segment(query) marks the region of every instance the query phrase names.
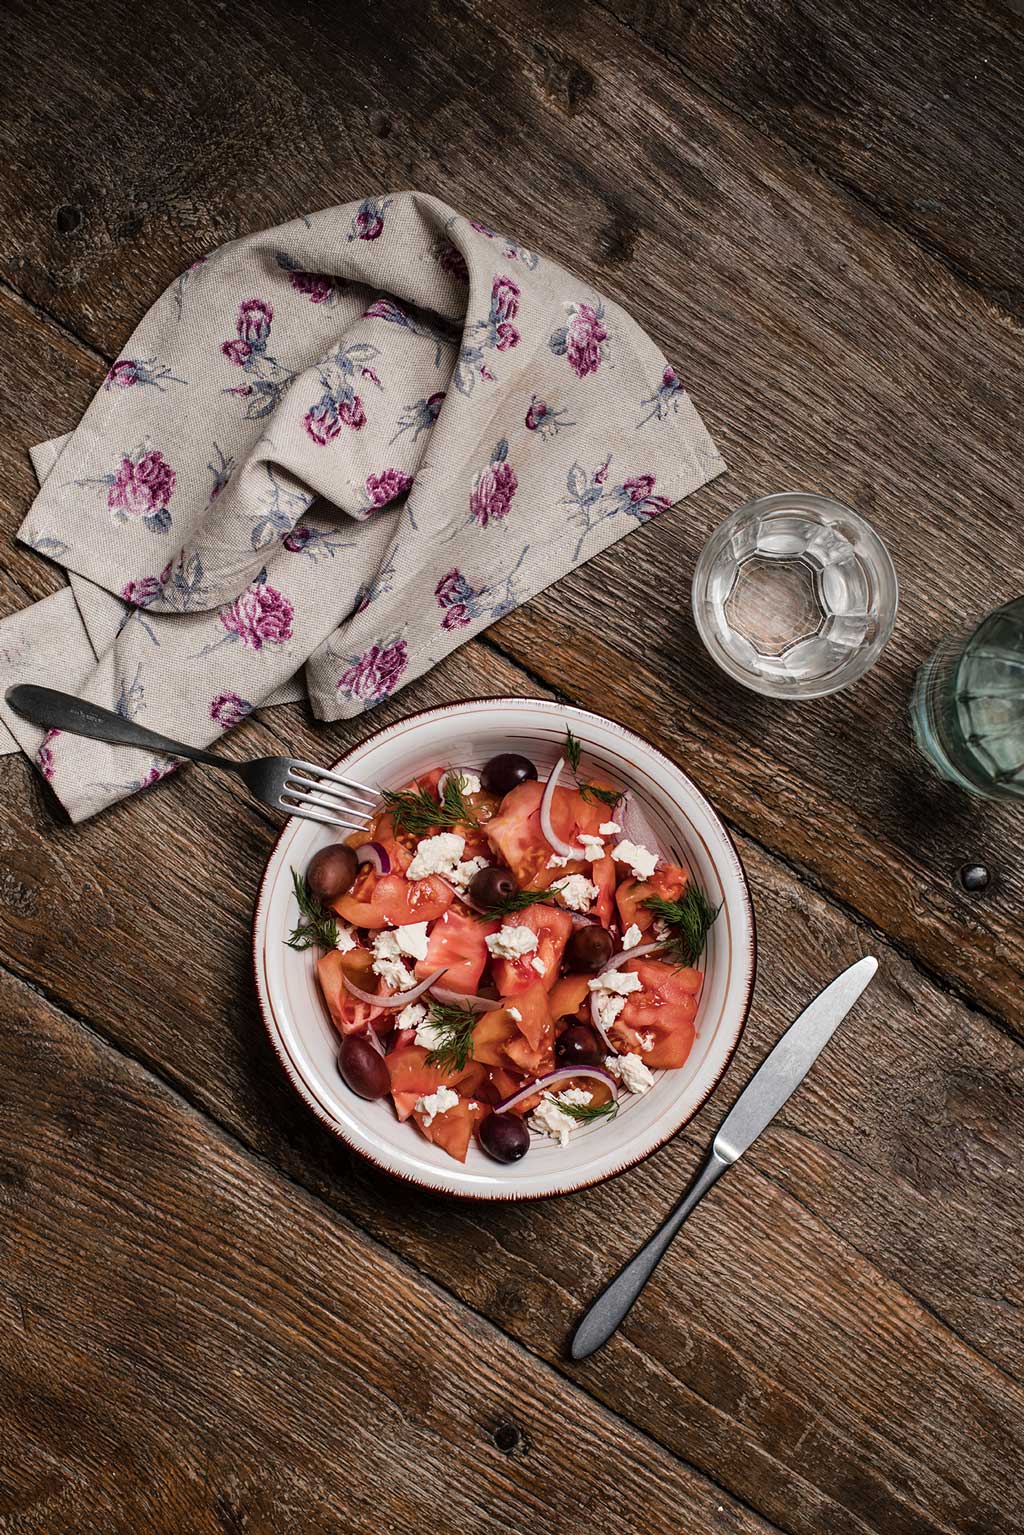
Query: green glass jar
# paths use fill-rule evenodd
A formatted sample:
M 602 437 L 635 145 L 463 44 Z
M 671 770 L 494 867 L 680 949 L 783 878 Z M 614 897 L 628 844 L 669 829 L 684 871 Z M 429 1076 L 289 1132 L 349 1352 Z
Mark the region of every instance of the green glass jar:
M 918 672 L 911 704 L 911 719 L 917 746 L 943 777 L 971 793 L 993 799 L 1024 799 L 1024 596 L 992 612 L 966 637 L 962 634 L 948 638 Z

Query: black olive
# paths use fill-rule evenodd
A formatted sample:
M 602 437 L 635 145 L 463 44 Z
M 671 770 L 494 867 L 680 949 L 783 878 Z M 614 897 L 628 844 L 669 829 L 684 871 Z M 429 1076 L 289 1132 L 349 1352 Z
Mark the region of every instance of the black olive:
M 346 844 L 336 843 L 322 849 L 311 860 L 306 871 L 306 883 L 311 895 L 321 903 L 328 904 L 350 890 L 355 881 L 359 866 L 354 850 Z
M 538 777 L 537 769 L 531 761 L 522 755 L 513 753 L 502 753 L 490 758 L 481 771 L 481 782 L 484 789 L 491 793 L 505 795 L 520 784 Z
M 478 871 L 471 880 L 467 889 L 467 893 L 473 903 L 485 910 L 505 901 L 517 891 L 516 881 L 508 870 L 497 866 L 489 866 Z
M 608 930 L 596 924 L 577 927 L 570 937 L 565 950 L 565 965 L 570 972 L 596 973 L 605 967 L 614 953 L 614 942 Z
M 507 1163 L 518 1161 L 527 1153 L 530 1141 L 530 1133 L 523 1119 L 513 1112 L 496 1113 L 492 1112 L 481 1122 L 478 1133 L 481 1146 L 493 1159 Z
M 569 1066 L 576 1065 L 599 1065 L 603 1059 L 604 1052 L 595 1030 L 590 1025 L 583 1023 L 574 1023 L 561 1034 L 556 1043 L 556 1057 L 560 1064 Z
M 390 1075 L 385 1060 L 363 1036 L 349 1034 L 342 1042 L 338 1056 L 339 1071 L 347 1086 L 360 1097 L 370 1100 L 380 1099 L 390 1091 Z

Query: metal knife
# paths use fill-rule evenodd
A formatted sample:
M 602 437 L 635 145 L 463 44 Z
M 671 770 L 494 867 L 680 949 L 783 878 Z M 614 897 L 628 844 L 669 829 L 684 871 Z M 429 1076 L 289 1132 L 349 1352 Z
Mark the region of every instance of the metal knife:
M 680 1227 L 705 1194 L 762 1133 L 798 1087 L 837 1028 L 860 997 L 877 970 L 877 959 L 867 956 L 852 965 L 827 985 L 785 1032 L 740 1095 L 718 1131 L 709 1154 L 682 1198 L 661 1226 L 590 1306 L 575 1330 L 569 1349 L 574 1360 L 586 1358 L 604 1344 L 624 1319 Z

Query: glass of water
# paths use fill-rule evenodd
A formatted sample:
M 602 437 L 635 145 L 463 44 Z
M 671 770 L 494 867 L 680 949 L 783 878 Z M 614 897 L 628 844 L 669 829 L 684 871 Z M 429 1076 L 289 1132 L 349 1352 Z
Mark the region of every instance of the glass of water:
M 898 606 L 898 580 L 886 548 L 869 524 L 845 505 L 814 493 L 784 492 L 760 498 L 735 511 L 711 536 L 697 561 L 692 590 L 694 616 L 701 638 L 714 659 L 732 678 L 755 691 L 778 698 L 801 699 L 820 697 L 848 686 L 869 671 L 890 637 Z

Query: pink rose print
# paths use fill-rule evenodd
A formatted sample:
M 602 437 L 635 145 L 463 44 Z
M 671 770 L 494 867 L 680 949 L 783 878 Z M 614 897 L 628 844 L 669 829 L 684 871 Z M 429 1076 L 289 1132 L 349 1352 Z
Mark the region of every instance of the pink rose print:
M 221 352 L 235 366 L 243 367 L 252 355 L 253 349 L 251 344 L 241 339 L 235 339 L 222 343 Z
M 290 552 L 295 553 L 301 552 L 314 536 L 314 530 L 309 526 L 298 524 L 282 539 L 283 547 Z
M 320 446 L 326 446 L 340 434 L 341 428 L 338 406 L 332 398 L 326 396 L 307 411 L 304 418 L 305 429 L 312 440 Z
M 36 762 L 44 778 L 49 782 L 53 780 L 55 772 L 55 760 L 51 743 L 61 735 L 60 730 L 50 729 L 46 734 L 37 751 Z
M 476 476 L 470 498 L 471 517 L 483 528 L 490 522 L 503 520 L 507 515 L 518 486 L 518 476 L 507 461 L 508 443 L 503 438 L 496 447 L 490 465 Z
M 341 423 L 355 430 L 360 430 L 366 423 L 366 414 L 360 397 L 356 395 L 350 400 L 343 400 L 338 407 L 338 413 Z
M 608 331 L 604 323 L 603 304 L 566 304 L 569 320 L 566 326 L 552 334 L 549 344 L 551 350 L 557 355 L 566 355 L 576 376 L 581 379 L 597 371 L 607 354 Z
M 520 311 L 521 288 L 508 274 L 498 274 L 493 278 L 490 304 L 487 318 L 469 323 L 465 329 L 463 342 L 454 374 L 455 387 L 464 395 L 470 395 L 478 378 L 493 382 L 496 376 L 485 360 L 485 353 L 491 349 L 506 353 L 520 342 L 520 331 L 512 322 Z
M 176 485 L 176 473 L 158 450 L 149 450 L 136 459 L 124 457 L 117 474 L 109 484 L 107 499 L 108 506 L 120 520 L 136 519 L 144 521 L 151 529 L 164 532 L 171 522 L 170 513 L 167 509 Z
M 158 577 L 149 576 L 134 580 L 129 580 L 121 590 L 121 597 L 127 602 L 138 607 L 145 607 L 159 596 L 162 588 L 162 582 Z
M 514 320 L 518 313 L 521 290 L 518 284 L 510 277 L 506 275 L 495 276 L 492 286 L 491 316 L 496 323 Z
M 339 285 L 337 280 L 325 274 L 296 271 L 289 274 L 289 281 L 293 289 L 309 298 L 312 304 L 322 304 L 330 301 Z
M 378 474 L 368 475 L 366 482 L 366 493 L 371 503 L 372 510 L 383 507 L 407 492 L 412 487 L 413 477 L 398 468 L 386 468 Z
M 438 257 L 441 269 L 463 283 L 468 283 L 469 279 L 468 265 L 464 256 L 458 248 L 449 242 L 445 242 L 442 246 Z
M 445 611 L 442 620 L 442 627 L 449 631 L 468 625 L 476 614 L 469 609 L 471 605 L 476 609 L 476 598 L 478 594 L 474 592 L 466 578 L 458 568 L 454 567 L 443 576 L 435 588 L 435 596 L 438 603 Z
M 252 704 L 233 692 L 223 692 L 212 699 L 209 709 L 210 718 L 225 729 L 229 729 L 241 722 L 252 710 Z
M 119 359 L 111 367 L 104 382 L 104 389 L 108 391 L 113 388 L 125 389 L 140 386 L 152 386 L 165 393 L 165 383 L 187 383 L 173 374 L 170 368 L 159 363 L 156 356 L 144 359 Z
M 489 238 L 495 238 L 495 232 L 484 224 L 474 219 L 470 219 L 470 225 L 475 231 Z
M 408 652 L 405 640 L 395 639 L 389 642 L 374 644 L 360 656 L 352 658 L 348 667 L 338 679 L 337 689 L 352 699 L 358 699 L 368 704 L 377 702 L 390 695 L 395 689 L 408 664 Z
M 384 215 L 392 199 L 377 199 L 369 198 L 361 202 L 352 223 L 348 239 L 376 240 L 384 230 Z
M 138 383 L 138 372 L 136 364 L 133 360 L 122 359 L 115 362 L 106 376 L 105 384 L 107 388 L 114 386 L 124 388 L 132 387 Z
M 269 336 L 274 312 L 270 303 L 260 299 L 250 299 L 242 302 L 239 308 L 237 323 L 238 338 L 250 345 L 266 341 Z
M 649 474 L 631 477 L 624 482 L 623 487 L 628 494 L 629 500 L 635 503 L 643 501 L 649 496 L 655 485 L 655 477 Z
M 525 417 L 525 425 L 529 431 L 538 431 L 543 439 L 556 435 L 561 428 L 574 426 L 576 422 L 566 419 L 568 413 L 565 408 L 553 407 L 534 395 Z
M 637 423 L 638 429 L 654 419 L 664 420 L 670 412 L 677 413 L 683 388 L 673 367 L 669 364 L 663 371 L 662 379 L 652 395 L 641 402 L 641 411 L 646 412 Z
M 674 389 L 677 385 L 677 376 L 673 367 L 670 365 L 665 368 L 663 375 L 662 387 L 668 389 Z
M 265 572 L 261 572 L 262 579 L 258 578 L 227 608 L 220 611 L 219 617 L 221 624 L 229 634 L 241 640 L 243 645 L 259 652 L 266 645 L 284 644 L 292 636 L 294 611 L 291 603 L 280 592 L 266 584 Z
M 496 328 L 496 344 L 497 350 L 504 352 L 516 346 L 520 338 L 519 332 L 515 326 L 509 322 L 500 322 Z

